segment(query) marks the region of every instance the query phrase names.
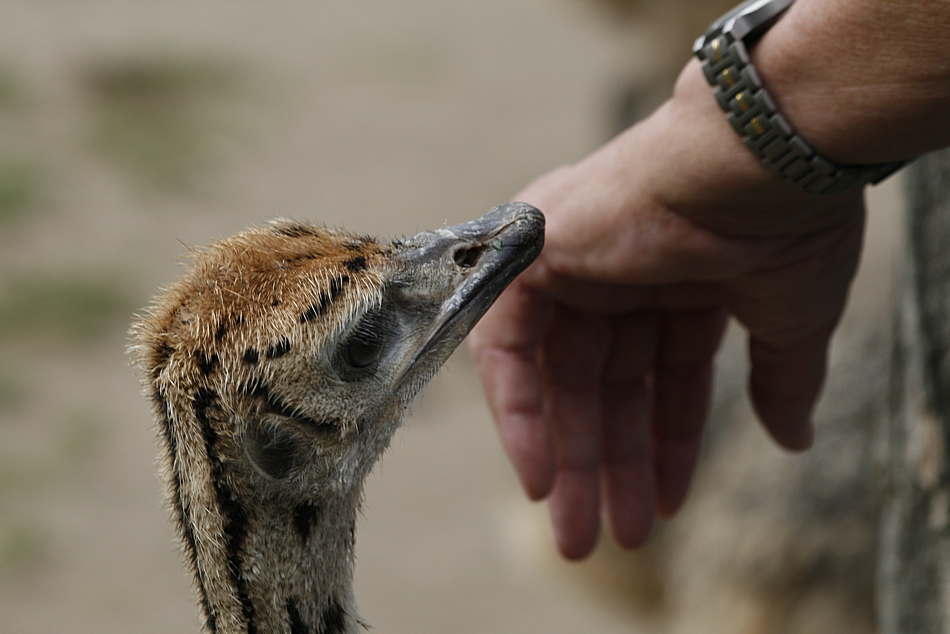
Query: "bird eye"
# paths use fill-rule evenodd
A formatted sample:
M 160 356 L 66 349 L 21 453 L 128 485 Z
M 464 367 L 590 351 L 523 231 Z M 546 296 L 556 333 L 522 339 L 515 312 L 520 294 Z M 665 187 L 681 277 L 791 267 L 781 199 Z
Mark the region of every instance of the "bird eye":
M 359 333 L 349 340 L 345 348 L 343 354 L 343 358 L 347 365 L 354 369 L 364 369 L 370 366 L 379 360 L 384 346 L 385 341 L 383 337 L 370 334 Z
M 382 362 L 392 342 L 398 339 L 398 324 L 391 306 L 385 305 L 378 309 L 371 311 L 362 318 L 342 345 L 338 353 L 340 376 L 344 381 L 357 381 L 363 379 Z

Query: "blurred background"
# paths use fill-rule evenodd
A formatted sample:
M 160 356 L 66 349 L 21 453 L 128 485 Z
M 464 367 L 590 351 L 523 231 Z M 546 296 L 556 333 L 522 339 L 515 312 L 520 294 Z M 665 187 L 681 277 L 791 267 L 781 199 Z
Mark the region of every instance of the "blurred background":
M 477 217 L 543 172 L 579 158 L 663 101 L 694 37 L 731 3 L 711 1 L 477 0 L 284 0 L 268 3 L 239 0 L 0 0 L 0 616 L 0 632 L 196 632 L 197 612 L 162 505 L 149 410 L 124 351 L 130 316 L 178 275 L 189 249 L 279 215 L 305 219 L 388 238 Z M 525 501 L 497 443 L 468 352 L 460 349 L 417 404 L 413 416 L 371 478 L 358 541 L 357 593 L 364 615 L 380 633 L 748 632 L 873 631 L 871 576 L 877 506 L 870 430 L 881 413 L 899 207 L 893 182 L 874 190 L 866 263 L 834 354 L 835 372 L 820 416 L 820 445 L 804 459 L 781 454 L 759 433 L 742 395 L 745 369 L 740 335 L 732 333 L 721 361 L 715 420 L 692 499 L 679 519 L 659 527 L 650 547 L 629 555 L 604 547 L 585 564 L 565 564 L 556 557 L 542 508 Z

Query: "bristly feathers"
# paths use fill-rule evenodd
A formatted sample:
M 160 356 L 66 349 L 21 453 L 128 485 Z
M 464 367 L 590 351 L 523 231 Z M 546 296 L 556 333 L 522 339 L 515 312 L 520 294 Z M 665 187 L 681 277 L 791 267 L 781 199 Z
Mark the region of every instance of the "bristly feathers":
M 280 632 L 288 622 L 294 632 L 343 632 L 345 623 L 358 621 L 356 613 L 343 616 L 351 600 L 346 589 L 313 602 L 289 595 L 285 603 L 293 606 L 292 614 L 264 614 L 253 595 L 255 583 L 247 569 L 254 557 L 248 542 L 261 540 L 250 532 L 261 520 L 245 505 L 255 497 L 241 491 L 229 450 L 237 443 L 226 423 L 239 399 L 239 386 L 248 391 L 247 400 L 261 396 L 272 382 L 280 359 L 296 348 L 318 350 L 361 315 L 379 305 L 383 264 L 390 248 L 373 240 L 288 220 L 276 220 L 262 228 L 253 228 L 205 249 L 192 251 L 192 269 L 162 294 L 133 325 L 130 349 L 140 367 L 158 424 L 161 465 L 169 505 L 193 579 L 207 632 Z M 319 505 L 311 500 L 296 505 L 291 525 L 309 538 Z M 336 515 L 334 529 L 351 541 L 356 505 Z M 281 410 L 278 414 L 294 416 L 295 409 L 266 394 L 260 407 Z M 354 421 L 334 420 L 336 433 L 346 433 Z M 350 575 L 349 569 L 324 571 L 344 582 Z
M 352 593 L 355 529 L 365 478 L 390 442 L 413 396 L 430 379 L 509 282 L 537 256 L 543 243 L 543 215 L 526 204 L 514 203 L 497 207 L 477 220 L 387 244 L 299 222 L 279 220 L 193 252 L 193 268 L 157 298 L 133 327 L 131 344 L 157 424 L 162 473 L 169 506 L 193 580 L 206 634 L 353 634 L 364 629 Z

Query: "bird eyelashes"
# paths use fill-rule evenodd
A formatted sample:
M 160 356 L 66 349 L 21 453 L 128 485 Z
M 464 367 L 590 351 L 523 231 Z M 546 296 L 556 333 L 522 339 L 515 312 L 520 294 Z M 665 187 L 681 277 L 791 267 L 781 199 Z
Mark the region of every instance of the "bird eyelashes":
M 382 309 L 369 313 L 356 327 L 351 335 L 343 344 L 340 356 L 344 366 L 343 379 L 349 381 L 354 381 L 364 377 L 374 369 L 382 358 L 390 343 L 396 338 L 397 330 L 397 325 L 395 317 L 390 310 Z

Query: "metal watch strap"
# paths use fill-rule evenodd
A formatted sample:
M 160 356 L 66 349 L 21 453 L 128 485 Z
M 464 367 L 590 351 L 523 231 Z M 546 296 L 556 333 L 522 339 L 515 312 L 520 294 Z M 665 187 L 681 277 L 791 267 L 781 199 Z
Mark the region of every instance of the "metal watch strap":
M 761 30 L 747 30 L 748 24 L 743 25 L 744 34 L 737 39 L 729 30 L 735 22 L 728 19 L 753 2 L 747 2 L 714 24 L 706 34 L 697 40 L 693 53 L 703 62 L 702 69 L 709 84 L 714 87 L 714 96 L 732 126 L 738 133 L 747 147 L 774 173 L 813 194 L 828 194 L 841 192 L 856 186 L 878 183 L 904 165 L 906 161 L 877 164 L 841 166 L 820 155 L 795 132 L 787 120 L 781 115 L 751 62 L 743 39 L 751 35 L 758 35 L 774 23 L 791 2 L 785 2 L 781 12 L 770 16 L 770 22 Z M 769 3 L 755 2 L 759 7 Z

